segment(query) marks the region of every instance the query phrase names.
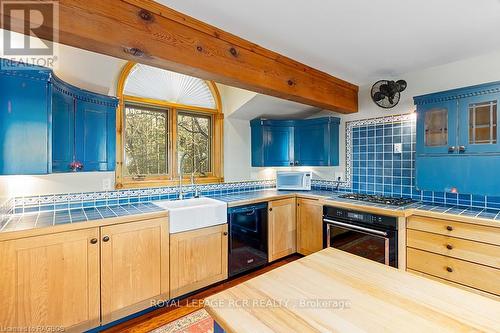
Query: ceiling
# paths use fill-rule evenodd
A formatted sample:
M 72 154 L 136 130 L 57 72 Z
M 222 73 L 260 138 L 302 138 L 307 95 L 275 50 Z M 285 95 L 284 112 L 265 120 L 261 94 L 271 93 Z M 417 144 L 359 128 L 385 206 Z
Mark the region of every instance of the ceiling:
M 250 2 L 241 0 L 157 0 L 158 2 L 308 65 L 359 85 L 368 84 L 374 80 L 434 66 L 491 52 L 500 48 L 500 0 L 436 0 L 432 1 L 410 0 L 307 0 L 255 0 Z
M 322 111 L 320 109 L 310 106 L 265 95 L 257 94 L 253 98 L 248 101 L 232 113 L 231 113 L 229 117 L 245 120 L 250 120 L 259 117 L 277 119 L 283 118 L 284 119 L 301 119 L 310 117 Z

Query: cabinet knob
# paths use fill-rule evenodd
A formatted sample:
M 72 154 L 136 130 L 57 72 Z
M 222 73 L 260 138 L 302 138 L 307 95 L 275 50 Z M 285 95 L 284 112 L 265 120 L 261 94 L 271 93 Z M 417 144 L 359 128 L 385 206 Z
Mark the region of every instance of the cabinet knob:
M 466 151 L 466 147 L 464 146 L 459 146 L 459 148 L 458 149 L 460 153 L 464 153 Z
M 98 239 L 96 238 L 92 238 L 90 241 L 91 244 L 96 244 L 98 241 Z
M 103 241 L 106 242 L 108 242 L 110 239 L 110 237 L 106 235 L 106 236 L 103 237 Z
M 228 235 L 228 232 L 223 232 L 223 235 L 226 236 Z
M 448 226 L 445 228 L 449 231 L 452 231 L 453 229 L 453 227 L 452 226 Z
M 455 146 L 451 146 L 448 148 L 448 152 L 451 153 L 455 152 L 456 148 Z
M 454 247 L 450 244 L 447 244 L 446 247 L 448 250 L 452 250 L 453 248 Z
M 294 164 L 297 166 L 299 165 L 299 162 L 297 161 L 296 160 Z
M 452 268 L 448 266 L 447 268 L 446 266 L 446 270 L 451 273 L 452 271 L 453 273 L 453 269 Z
M 272 208 L 269 208 L 269 211 L 272 211 Z

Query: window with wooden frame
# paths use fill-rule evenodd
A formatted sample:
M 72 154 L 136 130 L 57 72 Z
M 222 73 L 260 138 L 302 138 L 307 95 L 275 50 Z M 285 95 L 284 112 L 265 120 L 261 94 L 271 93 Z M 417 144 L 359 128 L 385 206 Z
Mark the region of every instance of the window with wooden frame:
M 125 188 L 159 186 L 177 184 L 182 166 L 184 182 L 188 182 L 193 173 L 197 183 L 215 183 L 223 181 L 223 138 L 223 117 L 220 98 L 216 85 L 212 82 L 141 64 L 130 62 L 124 66 L 118 82 L 117 95 L 120 101 L 117 117 L 117 149 L 116 188 Z

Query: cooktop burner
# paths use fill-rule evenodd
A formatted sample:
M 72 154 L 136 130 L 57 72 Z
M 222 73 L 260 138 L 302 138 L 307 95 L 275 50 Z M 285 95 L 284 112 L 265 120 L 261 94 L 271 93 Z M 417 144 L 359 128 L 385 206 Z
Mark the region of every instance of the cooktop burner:
M 349 194 L 345 194 L 338 196 L 341 198 L 369 202 L 373 203 L 377 203 L 389 205 L 400 206 L 406 205 L 414 202 L 411 198 L 392 197 L 375 195 L 363 194 L 351 193 Z

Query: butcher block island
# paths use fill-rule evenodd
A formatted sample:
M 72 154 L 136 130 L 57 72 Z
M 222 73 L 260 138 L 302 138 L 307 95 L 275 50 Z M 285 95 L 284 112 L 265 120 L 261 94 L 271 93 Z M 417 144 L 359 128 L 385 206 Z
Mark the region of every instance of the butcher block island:
M 219 325 L 227 332 L 288 332 L 472 332 L 500 332 L 500 302 L 489 298 L 367 260 L 332 248 L 328 248 L 274 270 L 210 297 L 206 299 L 205 308 Z

